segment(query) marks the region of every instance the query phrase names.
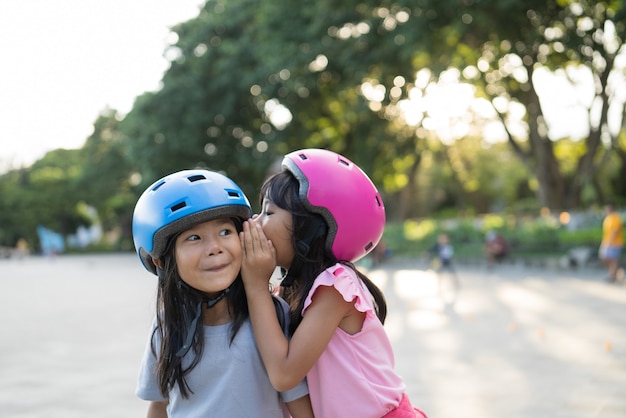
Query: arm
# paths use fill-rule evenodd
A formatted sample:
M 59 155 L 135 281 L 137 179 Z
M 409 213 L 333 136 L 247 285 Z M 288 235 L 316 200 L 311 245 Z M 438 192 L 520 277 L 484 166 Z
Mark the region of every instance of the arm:
M 147 418 L 167 418 L 167 414 L 166 409 L 168 402 L 162 402 L 152 401 L 149 405 L 147 416 Z
M 314 418 L 314 416 L 310 400 L 310 397 L 307 395 L 285 404 L 292 418 Z
M 307 373 L 323 352 L 339 324 L 353 312 L 357 313 L 353 303 L 345 301 L 341 295 L 332 287 L 319 287 L 306 315 L 289 342 L 284 336 L 278 320 L 268 287 L 268 282 L 275 265 L 275 250 L 270 242 L 266 239 L 261 227 L 251 222 L 245 222 L 241 237 L 243 253 L 242 274 L 248 301 L 251 322 L 257 345 L 272 384 L 279 391 L 284 391 L 292 388 L 304 379 Z

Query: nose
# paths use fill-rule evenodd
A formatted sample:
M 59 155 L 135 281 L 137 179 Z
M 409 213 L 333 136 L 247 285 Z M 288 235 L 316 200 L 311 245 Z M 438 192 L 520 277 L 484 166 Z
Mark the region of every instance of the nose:
M 205 253 L 210 256 L 210 255 L 214 255 L 222 253 L 223 250 L 221 245 L 218 239 L 211 238 L 205 240 Z

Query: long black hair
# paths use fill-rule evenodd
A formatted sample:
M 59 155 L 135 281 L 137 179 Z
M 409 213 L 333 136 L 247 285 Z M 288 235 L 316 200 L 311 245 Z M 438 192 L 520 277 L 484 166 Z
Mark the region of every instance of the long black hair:
M 186 377 L 200 361 L 204 350 L 204 336 L 202 318 L 202 306 L 209 300 L 208 296 L 184 283 L 178 272 L 175 256 L 175 235 L 169 239 L 162 261 L 162 268 L 160 272 L 157 290 L 156 317 L 157 322 L 152 337 L 151 344 L 152 350 L 158 361 L 156 367 L 158 386 L 164 397 L 177 384 L 182 396 L 187 399 L 193 392 L 187 383 Z M 230 286 L 224 296 L 227 301 L 229 313 L 232 318 L 230 340 L 231 344 L 242 325 L 249 316 L 249 312 L 243 283 L 240 273 Z M 194 333 L 190 351 L 194 357 L 188 365 L 183 365 L 184 354 L 180 354 L 187 338 L 190 332 Z M 233 219 L 238 232 L 240 232 L 242 223 L 237 219 Z M 157 334 L 161 344 L 156 344 Z
M 268 198 L 280 208 L 291 213 L 292 217 L 292 229 L 291 234 L 295 257 L 291 267 L 297 269 L 295 276 L 291 270 L 290 285 L 281 287 L 281 295 L 290 306 L 290 334 L 293 334 L 302 320 L 301 313 L 307 296 L 313 285 L 315 278 L 327 268 L 339 262 L 351 268 L 363 282 L 373 297 L 376 313 L 381 322 L 384 323 L 387 312 L 386 301 L 382 292 L 366 275 L 361 272 L 349 261 L 336 259 L 332 252 L 325 248 L 326 232 L 316 237 L 305 246 L 299 245 L 303 241 L 308 241 L 310 237 L 311 225 L 326 221 L 320 215 L 312 212 L 306 208 L 299 196 L 299 182 L 289 171 L 282 171 L 268 178 L 262 186 L 260 195 L 261 199 Z M 309 251 L 303 251 L 304 247 Z

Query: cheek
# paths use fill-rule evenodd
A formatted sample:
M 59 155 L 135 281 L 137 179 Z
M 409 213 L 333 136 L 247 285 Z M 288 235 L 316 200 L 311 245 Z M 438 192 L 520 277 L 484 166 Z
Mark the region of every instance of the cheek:
M 181 265 L 189 256 L 189 251 L 177 245 L 174 251 L 174 255 L 177 265 Z
M 174 254 L 177 267 L 182 276 L 183 272 L 193 268 L 201 257 L 201 251 L 198 246 L 198 248 L 191 248 L 185 245 L 176 248 Z
M 283 229 L 278 230 L 280 231 L 275 231 L 275 233 L 273 241 L 276 248 L 277 253 L 278 257 L 285 259 L 289 259 L 294 256 L 294 252 L 292 244 L 292 238 L 290 234 Z
M 241 248 L 241 244 L 239 240 L 239 238 L 238 238 L 231 244 L 230 249 L 230 251 L 232 255 L 232 256 L 236 262 L 241 262 L 243 258 L 243 253 Z
M 183 253 L 176 251 L 175 253 L 175 257 L 176 267 L 179 275 L 182 278 L 186 276 L 186 267 L 188 263 L 184 253 Z
M 264 218 L 260 217 L 256 219 L 255 218 L 254 223 L 259 226 L 260 226 L 264 234 L 265 234 L 269 239 L 272 233 L 271 223 L 270 223 Z

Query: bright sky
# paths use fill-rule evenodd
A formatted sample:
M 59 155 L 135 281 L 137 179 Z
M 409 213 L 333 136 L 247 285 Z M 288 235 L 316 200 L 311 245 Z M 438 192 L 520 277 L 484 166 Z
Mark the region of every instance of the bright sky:
M 0 0 L 0 39 L 2 43 L 0 73 L 0 171 L 34 162 L 50 150 L 58 148 L 80 148 L 92 131 L 94 122 L 102 110 L 109 106 L 127 113 L 132 107 L 135 98 L 145 92 L 156 90 L 168 63 L 163 57 L 170 26 L 197 16 L 202 0 Z

